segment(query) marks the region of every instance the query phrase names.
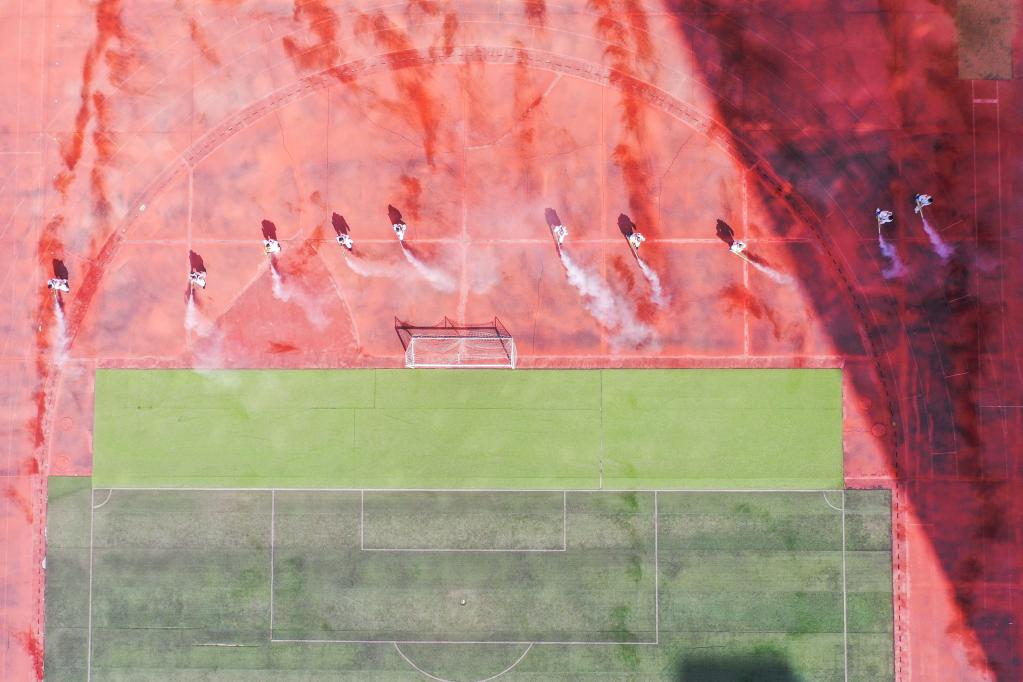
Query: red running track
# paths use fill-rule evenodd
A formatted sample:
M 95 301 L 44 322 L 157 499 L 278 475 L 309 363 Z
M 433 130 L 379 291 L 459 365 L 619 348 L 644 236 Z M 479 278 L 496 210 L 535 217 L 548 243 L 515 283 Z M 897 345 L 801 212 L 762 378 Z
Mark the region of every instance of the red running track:
M 1015 341 L 1021 330 L 1018 210 L 1021 84 L 958 80 L 954 10 L 927 3 L 817 2 L 656 2 L 597 0 L 587 3 L 461 1 L 345 6 L 323 0 L 198 2 L 7 3 L 0 24 L 0 53 L 7 68 L 0 114 L 0 232 L 10 249 L 0 302 L 0 368 L 7 450 L 3 457 L 0 678 L 39 679 L 43 647 L 45 474 L 87 474 L 91 468 L 92 373 L 96 367 L 284 367 L 399 366 L 401 353 L 392 320 L 501 319 L 516 336 L 523 366 L 844 366 L 846 475 L 849 486 L 894 488 L 897 677 L 901 680 L 1021 679 L 1020 435 L 1023 383 Z M 640 252 L 664 289 L 660 307 L 616 226 L 624 212 L 648 238 Z M 895 209 L 894 244 L 906 269 L 896 278 L 878 249 L 873 209 Z M 956 254 L 943 264 L 911 210 L 911 195 L 922 190 L 936 196 L 927 218 Z M 546 206 L 556 207 L 570 231 L 565 252 L 578 268 L 569 279 L 542 220 Z M 43 284 L 56 258 L 67 268 L 72 289 L 59 320 Z M 714 233 L 722 219 L 780 279 L 730 254 Z M 191 314 L 184 303 L 190 249 L 201 257 L 210 281 Z M 273 220 L 283 248 L 276 285 L 259 240 L 261 220 Z M 333 240 L 330 213 L 344 214 L 357 247 L 349 258 Z M 409 225 L 407 258 L 392 238 L 386 205 L 398 206 Z

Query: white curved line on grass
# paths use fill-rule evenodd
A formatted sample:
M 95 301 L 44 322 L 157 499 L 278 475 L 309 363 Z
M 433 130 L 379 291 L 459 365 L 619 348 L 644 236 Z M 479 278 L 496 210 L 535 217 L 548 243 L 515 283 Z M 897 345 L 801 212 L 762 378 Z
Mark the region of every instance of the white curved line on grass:
M 821 491 L 825 502 L 827 505 L 836 511 L 840 512 L 844 512 L 844 502 L 842 508 L 836 507 L 829 502 L 827 495 L 827 491 Z
M 438 682 L 455 682 L 435 676 L 419 667 L 407 656 L 401 650 L 397 642 L 392 642 L 396 650 L 405 661 L 409 665 L 417 671 L 429 678 Z M 529 652 L 535 643 L 530 643 L 519 657 L 508 667 L 502 671 L 494 675 L 477 681 L 478 682 L 489 682 L 502 676 L 517 666 L 525 657 Z
M 103 502 L 98 505 L 94 505 L 92 508 L 95 510 L 100 508 L 106 504 L 112 498 L 113 489 L 109 489 L 107 498 Z

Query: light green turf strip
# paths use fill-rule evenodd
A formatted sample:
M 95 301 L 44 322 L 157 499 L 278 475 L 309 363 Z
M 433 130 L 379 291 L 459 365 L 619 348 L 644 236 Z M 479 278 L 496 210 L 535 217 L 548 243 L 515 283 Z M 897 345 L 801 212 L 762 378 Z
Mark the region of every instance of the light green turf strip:
M 842 482 L 840 370 L 629 370 L 435 371 L 385 370 L 271 371 L 103 370 L 97 372 L 94 474 L 96 487 L 520 488 L 539 489 L 610 488 L 837 488 Z
M 842 474 L 841 391 L 841 370 L 699 370 L 672 371 L 620 370 L 603 372 L 605 487 L 676 488 L 809 488 L 840 487 Z

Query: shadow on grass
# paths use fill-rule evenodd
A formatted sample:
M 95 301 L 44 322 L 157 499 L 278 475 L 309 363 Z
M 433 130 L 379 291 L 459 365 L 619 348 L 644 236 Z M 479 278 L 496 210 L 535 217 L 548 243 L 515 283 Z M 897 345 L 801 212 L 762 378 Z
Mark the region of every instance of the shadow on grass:
M 799 679 L 786 660 L 778 651 L 755 651 L 751 653 L 731 656 L 698 655 L 684 658 L 676 666 L 674 678 L 677 682 L 795 682 Z

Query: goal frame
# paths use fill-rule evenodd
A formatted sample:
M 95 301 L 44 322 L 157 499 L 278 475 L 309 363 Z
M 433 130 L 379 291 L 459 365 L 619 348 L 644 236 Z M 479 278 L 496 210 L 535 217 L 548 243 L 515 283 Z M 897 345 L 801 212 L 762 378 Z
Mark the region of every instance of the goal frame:
M 415 325 L 395 318 L 395 329 L 403 346 L 405 357 L 405 367 L 411 368 L 515 369 L 517 365 L 517 351 L 514 338 L 496 316 L 491 321 L 483 323 L 459 323 L 445 316 L 439 323 L 431 325 Z M 480 361 L 463 361 L 462 349 L 472 344 L 479 346 L 488 346 L 493 349 L 492 360 L 485 358 Z M 436 357 L 421 352 L 417 358 L 417 345 L 421 347 L 431 343 L 447 343 L 453 348 L 450 362 L 442 360 L 445 351 L 435 351 Z

